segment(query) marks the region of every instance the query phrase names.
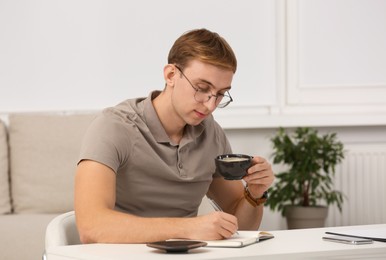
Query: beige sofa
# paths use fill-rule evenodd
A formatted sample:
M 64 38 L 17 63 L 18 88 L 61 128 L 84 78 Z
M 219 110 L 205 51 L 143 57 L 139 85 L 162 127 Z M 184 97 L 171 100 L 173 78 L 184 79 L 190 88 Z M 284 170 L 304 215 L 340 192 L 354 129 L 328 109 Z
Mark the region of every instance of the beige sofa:
M 73 210 L 73 180 L 81 139 L 88 125 L 96 115 L 92 113 L 82 114 L 17 113 L 6 116 L 0 122 L 0 245 L 1 259 L 13 260 L 36 259 L 41 259 L 44 250 L 45 230 L 49 221 L 59 214 Z

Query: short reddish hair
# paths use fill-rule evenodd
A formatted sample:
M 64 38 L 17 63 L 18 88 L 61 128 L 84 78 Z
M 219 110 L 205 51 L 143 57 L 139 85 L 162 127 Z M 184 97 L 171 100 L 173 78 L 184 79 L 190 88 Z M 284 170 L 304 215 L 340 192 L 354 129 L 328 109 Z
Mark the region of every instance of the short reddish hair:
M 176 40 L 170 50 L 168 57 L 168 64 L 178 64 L 182 69 L 192 60 L 197 60 L 225 69 L 233 71 L 235 74 L 237 67 L 237 59 L 232 49 L 225 39 L 218 34 L 205 29 L 195 29 L 197 30 L 192 30 L 185 33 Z

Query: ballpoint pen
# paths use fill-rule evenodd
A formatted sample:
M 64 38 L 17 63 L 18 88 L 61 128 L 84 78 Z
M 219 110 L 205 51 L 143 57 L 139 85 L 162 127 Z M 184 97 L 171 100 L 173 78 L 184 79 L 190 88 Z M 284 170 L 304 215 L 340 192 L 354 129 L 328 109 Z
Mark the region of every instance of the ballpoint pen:
M 212 206 L 215 210 L 215 211 L 219 211 L 223 212 L 222 208 L 212 199 L 209 198 L 209 201 Z M 238 234 L 239 234 L 237 230 L 235 233 Z

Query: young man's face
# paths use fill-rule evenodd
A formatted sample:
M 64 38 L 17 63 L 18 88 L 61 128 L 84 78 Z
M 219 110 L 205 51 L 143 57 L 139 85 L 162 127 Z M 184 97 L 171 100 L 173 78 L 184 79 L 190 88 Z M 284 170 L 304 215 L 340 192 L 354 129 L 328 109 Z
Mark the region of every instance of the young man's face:
M 217 108 L 216 98 L 215 95 L 228 94 L 225 92 L 230 90 L 234 73 L 230 70 L 225 70 L 193 59 L 181 72 L 176 66 L 174 86 L 172 96 L 172 104 L 176 113 L 186 124 L 193 125 L 197 125 L 203 121 L 207 117 Z

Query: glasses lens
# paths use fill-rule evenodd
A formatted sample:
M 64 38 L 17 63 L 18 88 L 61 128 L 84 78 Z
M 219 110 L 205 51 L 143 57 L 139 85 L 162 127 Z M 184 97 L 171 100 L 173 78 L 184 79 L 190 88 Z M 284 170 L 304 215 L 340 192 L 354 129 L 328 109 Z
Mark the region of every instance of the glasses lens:
M 198 89 L 197 91 L 196 89 L 195 97 L 194 95 L 196 101 L 201 103 L 208 102 L 211 98 L 215 98 L 209 91 L 202 91 Z M 216 103 L 217 107 L 221 108 L 226 107 L 230 103 L 232 102 L 232 98 L 229 95 L 225 94 L 223 95 L 219 95 L 216 97 Z
M 231 96 L 224 95 L 217 106 L 217 107 L 222 108 L 223 108 L 230 104 L 232 100 L 230 97 Z
M 195 96 L 194 96 L 196 101 L 201 103 L 206 102 L 210 99 L 210 95 L 209 92 L 204 92 L 200 90 L 196 90 Z

